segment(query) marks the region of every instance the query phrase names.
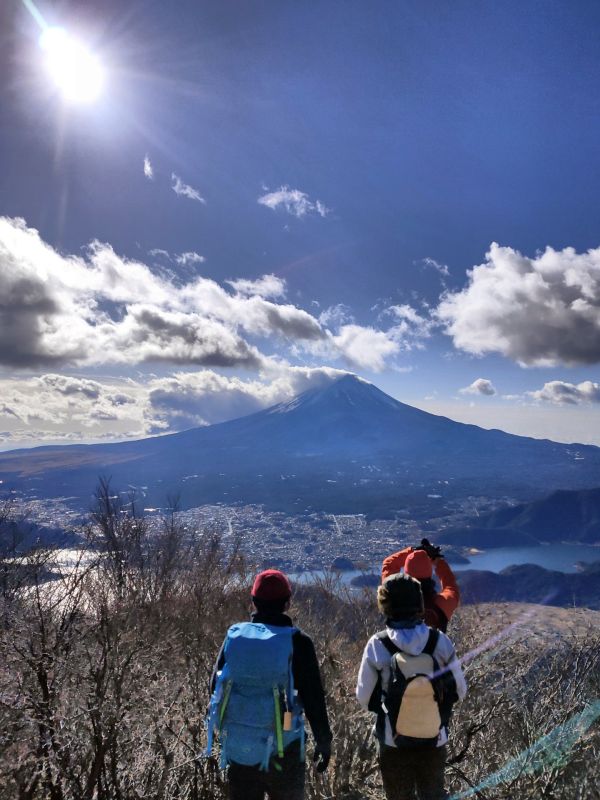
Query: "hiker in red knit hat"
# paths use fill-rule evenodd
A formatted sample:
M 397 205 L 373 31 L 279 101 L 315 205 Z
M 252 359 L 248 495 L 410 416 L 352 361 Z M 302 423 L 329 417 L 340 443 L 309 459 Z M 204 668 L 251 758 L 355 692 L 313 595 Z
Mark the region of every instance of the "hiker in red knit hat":
M 213 736 L 219 735 L 222 767 L 228 766 L 228 795 L 231 800 L 264 800 L 265 795 L 271 800 L 303 800 L 305 780 L 304 713 L 308 719 L 315 741 L 314 759 L 318 773 L 326 770 L 330 759 L 332 738 L 318 663 L 312 639 L 294 625 L 287 614 L 293 589 L 288 579 L 280 570 L 269 569 L 257 574 L 250 593 L 255 609 L 250 621 L 231 626 L 218 656 L 211 682 L 212 699 L 209 715 L 209 741 L 207 752 L 211 751 Z
M 423 539 L 419 548 L 408 547 L 387 557 L 382 564 L 382 584 L 388 576 L 402 572 L 420 581 L 423 593 L 425 606 L 425 623 L 446 633 L 448 623 L 460 602 L 460 593 L 454 573 L 440 552 L 440 548 L 432 545 L 427 539 Z M 441 585 L 440 592 L 437 591 L 433 578 L 434 568 Z

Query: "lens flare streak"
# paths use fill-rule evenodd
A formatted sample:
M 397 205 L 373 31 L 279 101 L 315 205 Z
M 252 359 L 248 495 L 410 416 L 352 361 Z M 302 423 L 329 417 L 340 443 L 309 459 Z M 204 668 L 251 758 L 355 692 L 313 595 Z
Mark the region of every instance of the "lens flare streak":
M 477 785 L 463 792 L 453 795 L 449 800 L 461 800 L 475 795 L 482 790 L 494 787 L 523 776 L 541 772 L 566 765 L 572 750 L 600 715 L 600 700 L 596 699 L 585 707 L 582 711 L 537 740 L 534 744 L 509 761 L 506 765 Z

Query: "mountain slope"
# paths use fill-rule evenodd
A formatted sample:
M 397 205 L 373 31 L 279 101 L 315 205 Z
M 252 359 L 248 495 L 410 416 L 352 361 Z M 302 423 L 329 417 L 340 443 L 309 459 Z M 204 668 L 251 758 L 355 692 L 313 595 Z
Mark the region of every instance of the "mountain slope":
M 489 528 L 508 528 L 526 533 L 545 541 L 577 539 L 582 542 L 600 542 L 600 488 L 586 490 L 574 491 L 558 490 L 543 498 L 532 502 L 498 510 L 477 521 L 478 526 Z
M 422 502 L 432 490 L 449 498 L 472 494 L 511 495 L 524 499 L 556 487 L 579 488 L 597 485 L 600 472 L 600 448 L 580 445 L 571 446 L 510 435 L 496 430 L 489 431 L 430 414 L 395 400 L 372 385 L 354 376 L 346 376 L 321 389 L 309 391 L 287 402 L 242 418 L 215 425 L 133 442 L 83 446 L 47 447 L 0 454 L 0 476 L 5 486 L 39 496 L 71 496 L 79 505 L 87 506 L 99 475 L 111 477 L 116 488 L 143 487 L 147 505 L 163 505 L 168 493 L 180 493 L 181 508 L 216 502 L 261 502 L 272 508 L 300 511 L 306 509 L 387 514 L 410 503 Z

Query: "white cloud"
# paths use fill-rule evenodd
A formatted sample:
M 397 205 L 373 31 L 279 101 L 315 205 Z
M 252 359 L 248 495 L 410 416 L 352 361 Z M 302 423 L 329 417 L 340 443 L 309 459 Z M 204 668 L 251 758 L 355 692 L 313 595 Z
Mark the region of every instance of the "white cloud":
M 463 394 L 470 394 L 488 396 L 492 396 L 497 394 L 497 391 L 493 384 L 489 379 L 479 378 L 475 380 L 467 387 L 460 389 L 459 392 Z
M 355 321 L 350 308 L 346 304 L 339 303 L 323 310 L 319 316 L 319 322 L 324 326 L 338 328 L 345 324 L 353 323 Z
M 171 258 L 170 254 L 167 250 L 160 248 L 154 248 L 148 251 L 148 255 L 169 260 Z
M 5 402 L 0 405 L 0 412 L 10 416 L 27 426 L 44 425 L 47 434 L 44 439 L 60 438 L 66 433 L 93 439 L 100 432 L 100 423 L 110 421 L 113 436 L 119 437 L 119 432 L 136 425 L 139 436 L 145 432 L 143 410 L 145 390 L 133 382 L 104 382 L 81 377 L 52 373 L 24 379 L 6 378 L 0 380 L 0 393 Z M 11 425 L 13 433 L 24 429 Z M 16 441 L 23 437 L 17 436 Z
M 438 306 L 437 315 L 458 348 L 477 355 L 497 352 L 523 365 L 538 366 L 593 364 L 600 361 L 600 248 L 578 254 L 572 247 L 557 251 L 549 247 L 534 258 L 527 257 L 510 247 L 501 247 L 494 242 L 486 256 L 486 262 L 468 271 L 468 285 L 461 292 L 447 293 Z
M 542 389 L 526 393 L 536 400 L 550 403 L 558 405 L 574 405 L 583 404 L 600 403 L 600 384 L 589 380 L 576 384 L 558 380 L 545 383 Z
M 96 381 L 84 378 L 78 378 L 55 374 L 46 374 L 34 379 L 42 388 L 57 392 L 60 394 L 68 396 L 78 395 L 94 400 L 98 398 L 102 391 L 102 386 Z
M 179 196 L 185 197 L 191 200 L 206 204 L 206 200 L 201 195 L 198 190 L 182 181 L 182 179 L 174 173 L 172 173 L 171 178 L 173 191 Z
M 368 369 L 377 372 L 383 370 L 386 365 L 386 359 L 400 353 L 400 345 L 384 331 L 377 330 L 371 327 L 366 327 L 353 324 L 349 324 L 341 327 L 337 335 L 332 336 L 332 342 L 344 357 L 348 364 L 357 368 Z
M 24 221 L 0 218 L 0 364 L 15 367 L 49 367 L 111 363 L 129 364 L 152 360 L 213 366 L 243 366 L 257 369 L 265 358 L 243 338 L 243 334 L 266 338 L 281 337 L 288 340 L 313 342 L 328 336 L 315 317 L 294 305 L 277 303 L 251 291 L 278 294 L 283 290 L 283 283 L 271 275 L 254 282 L 231 283 L 236 290 L 234 295 L 213 280 L 195 276 L 186 282 L 175 283 L 168 275 L 158 275 L 141 262 L 122 258 L 107 244 L 92 242 L 84 256 L 62 256 L 41 240 L 37 231 L 27 228 Z
M 349 309 L 341 304 L 328 309 L 318 318 L 322 326 L 326 324 L 336 332 L 326 329 L 326 337 L 311 343 L 306 341 L 302 342 L 303 347 L 322 357 L 335 358 L 337 352 L 351 368 L 361 368 L 380 373 L 385 367 L 407 371 L 408 367 L 400 367 L 391 360 L 400 353 L 422 348 L 424 339 L 429 336 L 433 324 L 409 305 L 387 306 L 379 317 L 392 317 L 395 323 L 384 330 L 347 321 L 352 318 Z
M 145 177 L 150 180 L 154 180 L 154 170 L 152 164 L 148 155 L 146 154 L 144 158 L 143 165 L 143 172 Z
M 273 192 L 268 192 L 258 198 L 258 203 L 274 210 L 276 210 L 281 207 L 288 213 L 298 218 L 313 214 L 325 217 L 331 211 L 320 200 L 312 201 L 306 193 L 296 189 L 292 189 L 286 185 Z
M 412 349 L 412 347 L 420 347 L 423 339 L 430 337 L 434 324 L 431 319 L 420 314 L 411 306 L 407 304 L 389 306 L 383 314 L 390 314 L 397 319 L 397 324 L 390 331 L 391 335 L 402 344 L 402 349 Z
M 181 266 L 186 266 L 205 262 L 205 257 L 201 255 L 194 251 L 187 251 L 175 256 L 175 262 Z
M 274 298 L 286 296 L 286 284 L 284 280 L 272 274 L 267 274 L 256 280 L 241 279 L 225 281 L 239 294 L 244 295 L 256 295 L 265 298 Z

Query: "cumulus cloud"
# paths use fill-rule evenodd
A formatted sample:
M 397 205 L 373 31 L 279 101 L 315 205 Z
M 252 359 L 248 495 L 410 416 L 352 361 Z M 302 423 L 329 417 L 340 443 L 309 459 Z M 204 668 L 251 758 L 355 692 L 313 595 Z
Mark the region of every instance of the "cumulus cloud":
M 191 200 L 206 204 L 206 200 L 203 198 L 198 190 L 183 181 L 179 176 L 172 172 L 171 177 L 173 191 L 179 196 L 181 196 Z
M 47 434 L 41 439 L 53 439 L 67 433 L 82 437 L 97 437 L 100 422 L 111 422 L 112 435 L 118 437 L 120 431 L 137 425 L 138 435 L 144 434 L 144 407 L 146 391 L 133 381 L 103 382 L 81 377 L 51 373 L 19 380 L 14 378 L 0 379 L 0 394 L 4 401 L 0 406 L 0 412 L 31 428 L 36 425 L 44 425 Z M 15 432 L 24 429 L 12 426 L 17 441 L 23 438 Z
M 129 307 L 127 316 L 116 332 L 113 339 L 116 350 L 112 355 L 112 363 L 121 361 L 137 363 L 151 361 L 160 361 L 183 364 L 201 364 L 209 366 L 259 368 L 263 360 L 257 349 L 249 344 L 240 336 L 219 321 L 176 311 L 168 311 L 147 305 L 137 304 Z
M 550 248 L 532 258 L 523 255 L 515 249 L 494 243 L 486 255 L 486 262 L 468 271 L 468 284 L 462 291 L 445 294 L 437 309 L 437 315 L 458 348 L 474 354 L 499 353 L 525 366 L 541 366 L 594 364 L 600 361 L 600 248 L 578 254 L 572 247 L 557 251 Z
M 145 177 L 150 180 L 154 180 L 154 171 L 153 166 L 147 153 L 144 158 L 143 165 L 143 172 Z
M 371 327 L 351 324 L 341 326 L 338 334 L 333 336 L 332 340 L 349 365 L 359 368 L 367 369 L 377 372 L 381 371 L 386 365 L 386 359 L 400 352 L 400 344 L 386 332 L 375 329 Z
M 274 210 L 281 208 L 298 219 L 314 213 L 324 218 L 332 210 L 328 208 L 319 200 L 312 201 L 306 193 L 296 189 L 291 189 L 288 185 L 283 185 L 277 190 L 272 192 L 268 192 L 258 198 L 258 203 Z
M 96 381 L 84 378 L 71 377 L 57 374 L 47 374 L 34 379 L 40 387 L 66 395 L 81 395 L 89 399 L 98 399 L 102 390 L 102 386 Z
M 286 287 L 282 280 L 269 274 L 255 281 L 230 281 L 234 294 L 211 279 L 195 276 L 184 282 L 175 283 L 168 275 L 158 274 L 142 262 L 122 258 L 107 244 L 93 241 L 83 256 L 63 256 L 41 240 L 38 232 L 27 227 L 24 221 L 0 218 L 0 364 L 16 367 L 50 367 L 112 363 L 130 364 L 153 360 L 211 366 L 259 368 L 265 360 L 257 348 L 246 341 L 244 335 L 267 338 L 277 337 L 297 343 L 324 340 L 329 335 L 315 317 L 294 305 L 274 302 L 266 296 L 280 296 Z
M 493 384 L 489 379 L 479 378 L 475 380 L 467 387 L 460 389 L 459 392 L 463 394 L 468 394 L 490 396 L 497 394 L 497 391 Z
M 540 390 L 533 391 L 528 393 L 533 399 L 558 405 L 572 405 L 596 403 L 600 403 L 600 384 L 589 380 L 576 384 L 558 380 L 546 382 Z
M 402 352 L 406 352 L 423 346 L 423 340 L 429 336 L 432 326 L 431 321 L 421 315 L 413 308 L 407 305 L 388 306 L 380 315 L 381 318 L 392 318 L 393 322 L 386 330 L 358 324 L 353 321 L 349 309 L 341 304 L 325 310 L 319 317 L 319 321 L 323 327 L 327 326 L 325 337 L 306 347 L 322 357 L 341 357 L 352 368 L 360 368 L 378 372 L 390 365 L 389 361 Z M 399 368 L 392 364 L 393 368 Z
M 275 298 L 285 296 L 286 290 L 286 285 L 284 280 L 272 274 L 267 274 L 256 280 L 241 279 L 225 281 L 238 293 L 244 295 L 257 295 L 264 298 Z
M 175 262 L 180 265 L 183 266 L 191 265 L 205 262 L 205 257 L 201 255 L 194 251 L 187 251 L 175 256 Z

